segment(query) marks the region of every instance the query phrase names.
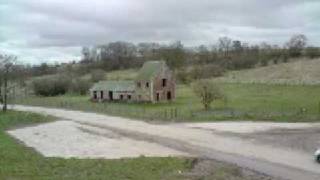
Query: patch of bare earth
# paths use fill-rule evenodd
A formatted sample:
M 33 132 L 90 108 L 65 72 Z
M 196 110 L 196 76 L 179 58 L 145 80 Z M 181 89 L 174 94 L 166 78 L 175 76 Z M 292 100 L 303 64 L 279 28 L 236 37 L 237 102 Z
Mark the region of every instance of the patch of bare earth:
M 320 147 L 320 128 L 307 128 L 303 129 L 276 129 L 268 131 L 262 132 L 253 133 L 251 134 L 241 135 L 241 137 L 248 139 L 254 139 L 255 142 L 260 142 L 267 143 L 273 146 L 280 147 L 285 147 L 287 148 L 305 152 L 310 154 L 311 156 L 315 151 L 316 149 Z
M 298 151 L 312 155 L 315 150 L 320 147 L 320 123 L 280 123 L 258 122 L 223 122 L 221 123 L 187 123 L 182 125 L 189 127 L 206 130 L 212 131 L 212 132 L 226 136 L 242 138 L 256 144 L 266 144 L 270 145 L 274 147 L 280 147 L 292 150 Z

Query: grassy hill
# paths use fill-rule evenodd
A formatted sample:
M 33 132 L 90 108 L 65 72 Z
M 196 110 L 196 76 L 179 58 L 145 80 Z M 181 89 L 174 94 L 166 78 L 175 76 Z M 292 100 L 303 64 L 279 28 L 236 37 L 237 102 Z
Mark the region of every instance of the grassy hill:
M 191 86 L 179 84 L 177 87 L 177 98 L 174 102 L 168 103 L 151 104 L 147 103 L 116 103 L 118 102 L 94 103 L 90 102 L 88 95 L 78 95 L 70 93 L 66 95 L 51 97 L 28 96 L 21 98 L 16 98 L 15 103 L 20 104 L 55 107 L 96 112 L 139 119 L 167 121 L 205 121 L 228 120 L 259 120 L 282 121 L 296 122 L 297 121 L 320 121 L 320 100 L 318 96 L 320 89 L 320 59 L 313 60 L 298 60 L 293 62 L 239 71 L 230 71 L 223 77 L 211 79 L 218 82 L 227 98 L 223 101 L 218 101 L 214 102 L 211 111 L 204 112 L 200 99 L 193 92 Z M 105 73 L 106 80 L 131 80 L 135 78 L 138 70 L 131 69 L 108 72 Z M 89 78 L 91 74 L 87 74 L 82 76 Z
M 223 82 L 229 82 L 252 83 L 257 83 L 280 84 L 294 84 L 298 85 L 302 84 L 306 84 L 310 85 L 315 84 L 320 84 L 320 59 L 315 59 L 313 60 L 301 60 L 288 63 L 278 64 L 264 67 L 260 67 L 253 69 L 244 70 L 238 71 L 232 71 L 228 72 L 225 76 L 216 79 Z

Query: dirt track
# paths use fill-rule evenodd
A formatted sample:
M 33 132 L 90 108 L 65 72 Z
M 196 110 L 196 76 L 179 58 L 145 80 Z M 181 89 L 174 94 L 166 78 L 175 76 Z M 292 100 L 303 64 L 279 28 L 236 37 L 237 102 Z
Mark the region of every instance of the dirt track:
M 116 117 L 76 111 L 36 107 L 18 106 L 14 106 L 15 110 L 28 111 L 51 115 L 78 123 L 87 127 L 98 128 L 107 131 L 113 131 L 118 134 L 138 140 L 153 143 L 173 149 L 178 152 L 182 152 L 204 157 L 228 162 L 259 171 L 274 176 L 281 177 L 287 179 L 316 179 L 320 179 L 320 166 L 314 162 L 312 154 L 306 151 L 293 148 L 289 146 L 275 145 L 278 143 L 266 143 L 268 140 L 256 138 L 254 134 L 269 132 L 278 128 L 273 126 L 271 129 L 258 130 L 248 133 L 245 132 L 240 134 L 231 131 L 227 131 L 222 128 L 218 129 L 206 128 L 193 127 L 195 125 L 181 124 L 159 125 L 149 124 L 145 122 Z M 309 129 L 309 126 L 294 124 L 291 129 L 289 123 L 286 130 L 295 129 Z M 320 124 L 309 124 L 317 129 Z M 259 127 L 259 124 L 255 124 L 255 127 Z M 274 141 L 278 141 L 275 137 Z

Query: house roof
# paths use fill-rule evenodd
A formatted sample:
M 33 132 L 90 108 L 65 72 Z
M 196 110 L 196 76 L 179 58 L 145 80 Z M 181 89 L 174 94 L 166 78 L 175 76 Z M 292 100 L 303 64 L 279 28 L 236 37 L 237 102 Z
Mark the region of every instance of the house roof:
M 162 67 L 166 66 L 165 62 L 163 61 L 148 61 L 144 63 L 142 68 L 140 70 L 136 78 L 136 80 L 149 80 L 154 77 L 161 71 Z
M 96 90 L 117 91 L 134 91 L 135 87 L 135 83 L 132 81 L 101 81 L 97 83 L 89 90 L 93 91 Z

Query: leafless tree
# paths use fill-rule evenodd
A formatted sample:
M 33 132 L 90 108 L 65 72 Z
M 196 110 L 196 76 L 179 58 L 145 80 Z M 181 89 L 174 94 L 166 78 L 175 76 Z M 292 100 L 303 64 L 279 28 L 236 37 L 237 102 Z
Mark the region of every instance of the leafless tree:
M 196 54 L 200 63 L 209 63 L 210 61 L 210 55 L 211 55 L 209 50 L 208 50 L 207 46 L 203 45 L 199 45 L 201 46 L 197 47 L 197 54 Z
M 1 100 L 3 104 L 3 108 L 2 106 L 3 111 L 5 111 L 7 110 L 8 98 L 8 92 L 9 94 L 8 86 L 8 82 L 12 73 L 16 60 L 17 59 L 16 56 L 8 55 L 0 55 L 0 89 L 2 89 L 1 94 Z
M 289 55 L 292 57 L 296 57 L 301 55 L 303 50 L 307 44 L 307 38 L 306 36 L 302 34 L 297 34 L 299 35 L 293 35 L 290 39 L 286 44 L 287 47 L 289 51 Z
M 177 69 L 183 67 L 186 57 L 186 52 L 184 46 L 181 41 L 177 41 L 172 43 L 168 46 L 163 46 L 160 50 L 160 59 L 164 59 L 169 66 L 170 67 L 174 69 Z
M 82 63 L 86 63 L 90 62 L 90 48 L 88 47 L 82 47 L 81 54 L 82 52 Z
M 226 37 L 222 37 L 218 39 L 218 44 L 219 48 L 223 53 L 224 51 L 224 57 L 228 57 L 230 49 L 231 49 L 232 45 L 232 39 L 229 39 L 231 38 L 224 36 Z

